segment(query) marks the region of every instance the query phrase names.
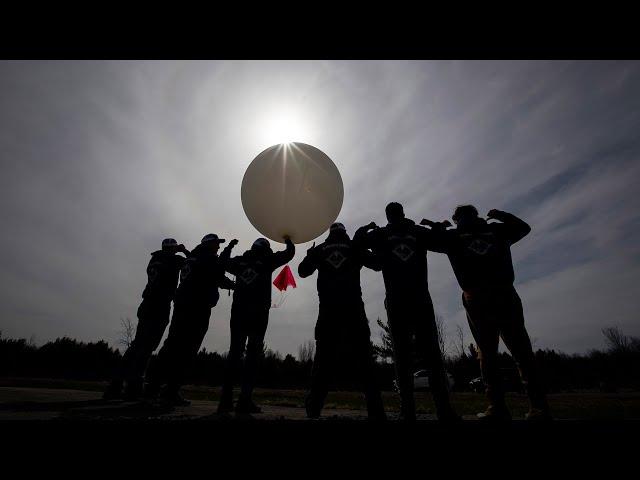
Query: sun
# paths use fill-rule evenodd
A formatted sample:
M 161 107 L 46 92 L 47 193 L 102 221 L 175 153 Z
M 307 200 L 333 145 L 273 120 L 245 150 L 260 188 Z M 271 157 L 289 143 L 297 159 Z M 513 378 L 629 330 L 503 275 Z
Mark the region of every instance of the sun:
M 310 131 L 308 119 L 300 110 L 292 108 L 283 107 L 279 107 L 265 114 L 258 124 L 258 131 L 261 142 L 267 146 L 278 144 L 283 144 L 302 141 L 302 142 L 309 141 Z

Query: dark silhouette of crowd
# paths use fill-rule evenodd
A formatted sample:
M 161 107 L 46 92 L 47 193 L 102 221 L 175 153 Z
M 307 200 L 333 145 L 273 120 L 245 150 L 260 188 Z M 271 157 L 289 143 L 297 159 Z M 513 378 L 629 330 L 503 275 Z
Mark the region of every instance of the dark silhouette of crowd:
M 449 221 L 435 222 L 425 219 L 418 224 L 405 217 L 402 205 L 393 201 L 386 206 L 387 225 L 379 227 L 373 222 L 357 229 L 351 239 L 342 223 L 333 223 L 324 242 L 309 249 L 298 267 L 299 277 L 306 278 L 317 272 L 319 308 L 315 332 L 315 354 L 310 376 L 310 386 L 305 404 L 308 418 L 319 418 L 333 379 L 344 369 L 353 373 L 353 382 L 365 395 L 369 420 L 386 420 L 379 384 L 376 379 L 374 353 L 360 285 L 360 273 L 363 267 L 382 273 L 386 293 L 384 303 L 386 309 L 400 402 L 400 420 L 415 422 L 414 367 L 426 369 L 438 419 L 448 423 L 462 421 L 450 402 L 449 387 L 440 346 L 432 298 L 429 292 L 427 252 L 437 252 L 447 255 L 462 291 L 461 299 L 476 346 L 489 407 L 477 416 L 485 421 L 509 421 L 511 416 L 504 399 L 505 390 L 500 373 L 498 347 L 500 337 L 515 360 L 530 400 L 527 420 L 551 420 L 541 377 L 524 323 L 522 304 L 514 286 L 514 273 L 510 248 L 530 232 L 528 224 L 510 213 L 492 209 L 483 219 L 472 205 L 457 206 L 453 214 L 454 228 Z M 190 404 L 179 392 L 196 358 L 209 325 L 210 316 L 220 297 L 219 289 L 233 290 L 230 324 L 230 341 L 218 413 L 259 414 L 262 409 L 252 401 L 271 305 L 272 273 L 293 259 L 296 245 L 284 236 L 285 250 L 274 252 L 268 240 L 259 237 L 244 254 L 232 257 L 231 252 L 238 241 L 232 239 L 219 255 L 220 246 L 227 241 L 210 232 L 191 252 L 171 238 L 163 241 L 161 250 L 152 253 L 147 270 L 148 279 L 137 314 L 138 326 L 134 340 L 121 359 L 104 399 L 145 399 L 177 406 Z M 169 325 L 168 333 L 155 362 L 148 363 Z M 233 385 L 239 379 L 242 391 L 234 407 Z M 173 314 L 169 320 L 172 300 Z

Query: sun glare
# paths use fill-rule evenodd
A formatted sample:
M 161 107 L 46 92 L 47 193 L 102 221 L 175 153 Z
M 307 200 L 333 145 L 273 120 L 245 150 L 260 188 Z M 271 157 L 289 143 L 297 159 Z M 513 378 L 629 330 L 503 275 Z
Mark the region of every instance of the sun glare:
M 296 141 L 309 142 L 309 130 L 307 122 L 303 115 L 299 112 L 291 109 L 280 109 L 266 116 L 258 127 L 262 141 L 267 145 L 271 145 L 296 142 Z

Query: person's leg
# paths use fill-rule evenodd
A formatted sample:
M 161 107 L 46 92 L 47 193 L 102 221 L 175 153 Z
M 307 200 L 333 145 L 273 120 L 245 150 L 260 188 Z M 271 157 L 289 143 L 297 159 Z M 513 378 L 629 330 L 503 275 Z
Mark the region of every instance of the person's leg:
M 430 370 L 429 385 L 436 408 L 438 419 L 443 420 L 457 420 L 458 418 L 451 405 L 450 401 L 448 383 L 440 346 L 440 341 L 436 323 L 434 308 L 429 293 L 416 305 L 414 315 L 416 337 L 416 351 L 422 367 Z
M 498 354 L 499 334 L 497 322 L 489 298 L 477 294 L 467 299 L 463 293 L 463 303 L 471 332 L 478 348 L 478 354 L 482 378 L 485 385 L 485 390 L 489 403 L 489 407 L 485 413 L 489 415 L 495 414 L 496 418 L 507 418 L 508 412 L 504 398 L 504 393 L 498 365 Z
M 176 349 L 176 354 L 173 359 L 173 363 L 168 371 L 167 387 L 163 395 L 164 398 L 178 405 L 188 405 L 190 402 L 182 398 L 179 394 L 180 387 L 184 384 L 184 380 L 187 372 L 194 362 L 208 328 L 211 313 L 211 309 L 205 304 L 192 306 L 188 320 L 188 324 L 182 329 L 182 334 L 178 337 L 180 341 Z
M 351 334 L 352 339 L 349 343 L 354 352 L 354 359 L 356 366 L 356 371 L 358 378 L 358 382 L 365 396 L 367 406 L 368 416 L 369 420 L 382 420 L 386 419 L 380 389 L 377 381 L 374 356 L 371 348 L 370 335 L 370 331 L 363 304 L 360 304 L 353 313 L 353 318 L 349 319 L 354 325 Z
M 319 418 L 327 395 L 329 390 L 329 382 L 333 369 L 337 348 L 337 342 L 336 333 L 332 327 L 336 323 L 332 321 L 333 309 L 321 303 L 319 311 L 318 317 L 314 331 L 315 345 L 315 352 L 312 366 L 309 390 L 306 395 L 305 402 L 306 412 L 308 418 Z
M 401 404 L 401 410 L 400 415 L 402 419 L 411 421 L 415 420 L 415 408 L 413 374 L 413 363 L 414 359 L 413 350 L 413 326 L 410 322 L 410 318 L 411 313 L 408 308 L 397 300 L 392 301 L 387 298 L 385 303 L 390 331 L 393 343 L 394 357 L 394 363 L 400 396 Z
M 223 383 L 220 403 L 218 409 L 219 413 L 225 413 L 233 410 L 233 388 L 234 382 L 238 375 L 240 368 L 247 338 L 246 330 L 244 327 L 244 318 L 242 318 L 242 312 L 232 307 L 230 325 L 230 346 L 226 361 L 225 375 Z
M 240 410 L 248 410 L 248 413 L 260 413 L 261 411 L 251 400 L 252 393 L 254 388 L 258 372 L 259 364 L 262 354 L 264 346 L 264 339 L 268 323 L 269 309 L 256 310 L 251 312 L 251 318 L 247 318 L 248 330 L 245 363 L 240 397 L 238 402 Z
M 104 399 L 116 399 L 122 397 L 122 390 L 125 379 L 130 376 L 131 370 L 140 349 L 141 344 L 143 341 L 145 326 L 153 321 L 153 319 L 150 313 L 149 302 L 143 299 L 137 310 L 138 323 L 134 339 L 125 352 L 121 360 L 118 364 L 113 374 L 111 382 L 103 396 Z
M 169 322 L 170 308 L 170 303 L 167 304 L 151 305 L 148 311 L 148 316 L 139 322 L 136 331 L 136 335 L 132 344 L 131 353 L 128 360 L 124 374 L 126 383 L 125 393 L 125 397 L 131 399 L 136 398 L 142 394 L 143 380 L 144 373 L 150 358 L 153 352 L 159 345 L 165 330 Z
M 146 383 L 144 391 L 144 396 L 153 400 L 158 395 L 160 388 L 167 380 L 169 372 L 179 355 L 180 346 L 182 341 L 183 332 L 190 319 L 190 311 L 187 304 L 183 302 L 174 302 L 174 309 L 168 334 L 154 361 L 150 362 L 146 371 L 145 379 Z
M 542 416 L 548 416 L 549 410 L 541 378 L 535 363 L 535 358 L 529 336 L 525 328 L 523 310 L 521 301 L 516 291 L 512 289 L 496 300 L 497 304 L 498 320 L 501 336 L 506 346 L 511 353 L 518 367 L 522 380 L 526 387 L 532 409 L 530 413 Z

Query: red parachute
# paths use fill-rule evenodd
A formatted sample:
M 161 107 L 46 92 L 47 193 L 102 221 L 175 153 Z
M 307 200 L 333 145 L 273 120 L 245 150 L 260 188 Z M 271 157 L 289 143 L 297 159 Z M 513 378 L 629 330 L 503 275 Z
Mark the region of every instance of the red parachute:
M 286 264 L 273 281 L 273 285 L 281 292 L 279 302 L 272 304 L 272 308 L 277 308 L 281 306 L 285 300 L 286 296 L 285 292 L 290 285 L 293 289 L 297 287 L 295 279 L 291 271 L 290 267 Z

